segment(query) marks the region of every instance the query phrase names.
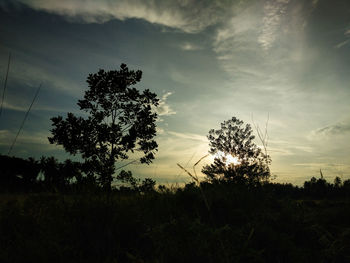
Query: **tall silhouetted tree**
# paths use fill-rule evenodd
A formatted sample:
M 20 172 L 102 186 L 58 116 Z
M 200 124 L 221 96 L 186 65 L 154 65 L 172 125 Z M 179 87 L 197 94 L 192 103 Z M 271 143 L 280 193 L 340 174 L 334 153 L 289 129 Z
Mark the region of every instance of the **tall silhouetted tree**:
M 213 129 L 209 131 L 208 139 L 210 148 L 209 153 L 215 156 L 213 164 L 207 165 L 203 168 L 202 172 L 206 174 L 210 180 L 222 179 L 255 183 L 265 179 L 268 179 L 270 175 L 269 165 L 271 161 L 270 157 L 262 152 L 262 151 L 253 141 L 255 137 L 251 127 L 249 124 L 244 125 L 244 122 L 234 117 L 232 119 L 223 122 L 220 129 L 216 130 Z
M 131 70 L 123 63 L 119 70 L 105 71 L 101 69 L 97 73 L 88 75 L 87 81 L 89 88 L 85 93 L 83 100 L 79 100 L 78 104 L 79 108 L 89 114 L 87 118 L 75 116 L 73 113 L 68 113 L 66 120 L 59 116 L 51 119 L 54 127 L 51 131 L 53 136 L 49 138 L 50 143 L 54 144 L 63 145 L 66 151 L 74 155 L 80 153 L 85 160 L 85 163 L 99 176 L 100 182 L 105 188 L 110 188 L 115 168 L 115 162 L 119 159 L 127 159 L 130 152 L 138 151 L 142 153 L 141 162 L 149 164 L 153 159 L 158 146 L 155 140 L 153 139 L 156 134 L 156 127 L 155 123 L 157 116 L 153 108 L 159 105 L 156 94 L 151 92 L 147 89 L 142 92 L 131 86 L 136 85 L 141 79 L 143 73 L 139 70 L 135 71 Z

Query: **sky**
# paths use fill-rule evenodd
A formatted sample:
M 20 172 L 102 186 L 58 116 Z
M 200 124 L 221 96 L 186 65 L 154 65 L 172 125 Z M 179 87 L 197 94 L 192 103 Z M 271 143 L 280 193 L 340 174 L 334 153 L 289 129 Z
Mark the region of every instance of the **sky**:
M 321 169 L 325 178 L 331 182 L 337 175 L 344 180 L 350 177 L 350 2 L 346 0 L 179 0 L 59 0 L 0 0 L 0 78 L 2 90 L 6 75 L 9 52 L 11 61 L 0 124 L 0 154 L 7 154 L 38 86 L 42 83 L 42 87 L 10 155 L 21 157 L 55 156 L 61 160 L 69 157 L 61 146 L 50 145 L 47 139 L 50 135 L 51 123 L 50 118 L 70 112 L 79 114 L 79 108 L 76 104 L 87 89 L 86 77 L 102 68 L 106 70 L 118 69 L 121 63 L 126 63 L 130 69 L 142 69 L 143 76 L 138 88 L 149 89 L 157 94 L 160 99 L 157 142 L 160 148 L 152 165 L 131 165 L 127 168 L 140 177 L 150 177 L 161 183 L 185 183 L 191 179 L 177 166 L 177 162 L 189 169 L 208 152 L 208 141 L 206 137 L 210 129 L 219 129 L 220 123 L 234 116 L 252 125 L 257 125 L 264 131 L 267 122 L 268 142 L 267 149 L 272 159 L 271 172 L 277 182 L 300 184 L 314 176 L 319 178 Z M 196 168 L 198 173 L 202 165 L 211 162 L 213 158 L 208 156 Z M 262 145 L 257 139 L 255 144 Z

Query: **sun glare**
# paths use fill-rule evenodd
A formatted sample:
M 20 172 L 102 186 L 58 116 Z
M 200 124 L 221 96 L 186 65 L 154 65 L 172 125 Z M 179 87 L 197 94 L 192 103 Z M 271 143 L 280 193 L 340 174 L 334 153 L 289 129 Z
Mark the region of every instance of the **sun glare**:
M 234 156 L 233 156 L 230 154 L 225 154 L 224 152 L 218 151 L 214 156 L 214 158 L 218 158 L 225 161 L 226 166 L 232 165 L 236 166 L 241 164 L 241 162 L 238 157 Z

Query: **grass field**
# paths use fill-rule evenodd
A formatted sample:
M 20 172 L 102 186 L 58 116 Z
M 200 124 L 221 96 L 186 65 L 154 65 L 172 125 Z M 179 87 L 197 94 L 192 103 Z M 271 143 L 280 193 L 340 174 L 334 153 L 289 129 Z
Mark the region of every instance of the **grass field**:
M 264 187 L 250 188 L 246 186 L 225 184 L 203 185 L 203 192 L 208 202 L 208 207 L 204 204 L 202 192 L 193 184 L 188 184 L 185 188 L 179 189 L 156 191 L 144 194 L 115 192 L 109 194 L 101 193 L 69 194 L 58 193 L 6 194 L 0 195 L 0 262 L 233 262 L 350 262 L 350 200 L 348 196 L 336 196 L 324 198 L 316 198 L 302 194 L 291 194 L 286 191 L 278 191 L 273 187 Z

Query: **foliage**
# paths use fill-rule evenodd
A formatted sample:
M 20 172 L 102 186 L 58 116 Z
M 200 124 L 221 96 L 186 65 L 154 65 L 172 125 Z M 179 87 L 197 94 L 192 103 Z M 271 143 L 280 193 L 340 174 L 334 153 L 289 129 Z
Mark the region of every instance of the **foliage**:
M 130 190 L 145 193 L 154 191 L 155 189 L 156 182 L 153 180 L 149 178 L 145 178 L 145 179 L 141 181 L 142 180 L 133 177 L 131 172 L 122 170 L 118 175 L 116 179 L 123 183 L 123 184 L 119 189 L 126 191 Z
M 256 183 L 269 178 L 270 174 L 269 165 L 271 161 L 270 157 L 262 152 L 262 151 L 253 141 L 255 137 L 251 127 L 249 124 L 244 125 L 243 121 L 240 120 L 233 116 L 232 119 L 223 122 L 220 129 L 216 130 L 213 129 L 209 131 L 208 139 L 210 148 L 209 153 L 215 156 L 213 164 L 205 166 L 202 171 L 208 178 L 211 181 L 219 179 L 232 180 L 239 182 L 243 182 Z M 227 163 L 227 158 L 230 156 L 235 157 L 240 164 Z
M 137 71 L 129 70 L 125 64 L 121 64 L 120 70 L 105 71 L 101 69 L 97 73 L 88 75 L 87 82 L 90 89 L 85 92 L 84 99 L 78 101 L 79 108 L 88 114 L 88 118 L 78 117 L 72 113 L 68 113 L 66 119 L 60 116 L 52 118 L 52 137 L 49 138 L 50 143 L 61 145 L 71 154 L 81 154 L 89 168 L 99 176 L 100 182 L 104 187 L 110 189 L 115 169 L 115 162 L 119 159 L 128 159 L 130 152 L 138 151 L 144 155 L 140 158 L 141 163 L 145 163 L 149 164 L 152 160 L 157 149 L 157 144 L 153 139 L 156 134 L 156 128 L 155 121 L 158 115 L 153 111 L 154 107 L 158 106 L 158 100 L 155 93 L 151 92 L 147 89 L 140 93 L 136 88 L 130 87 L 141 81 L 142 72 L 138 70 Z
M 25 191 L 32 188 L 32 187 L 36 182 L 37 177 L 40 171 L 40 167 L 37 161 L 32 158 L 26 160 L 19 158 L 2 155 L 0 155 L 0 191 Z
M 350 195 L 319 199 L 309 195 L 300 188 L 289 185 L 268 183 L 253 187 L 228 181 L 210 183 L 204 182 L 201 187 L 209 202 L 209 211 L 204 203 L 200 189 L 193 183 L 174 191 L 163 190 L 159 192 L 152 191 L 141 194 L 137 192 L 128 193 L 117 191 L 107 194 L 103 192 L 83 194 L 79 193 L 72 194 L 48 193 L 17 195 L 2 195 L 0 199 L 0 262 L 165 262 L 292 262 L 350 262 Z M 333 186 L 330 191 L 339 191 Z M 130 178 L 127 171 L 124 176 Z
M 61 163 L 53 157 L 41 157 L 39 161 L 33 158 L 25 159 L 0 155 L 0 192 L 62 192 L 81 193 L 86 192 L 103 191 L 97 182 L 95 177 L 92 177 L 89 171 L 89 167 L 81 163 L 68 159 Z M 119 185 L 113 185 L 113 190 L 144 193 L 155 191 L 156 181 L 149 178 L 141 179 L 134 178 L 131 172 L 122 170 L 116 178 L 123 184 Z
M 154 189 L 155 182 L 150 179 L 141 180 L 133 178 L 131 172 L 121 171 L 117 177 L 125 186 L 108 193 L 101 191 L 84 192 L 72 179 L 81 177 L 84 169 L 80 164 L 69 161 L 61 163 L 51 157 L 36 161 L 4 156 L 0 156 L 0 177 L 2 187 L 11 186 L 11 193 L 1 193 L 0 204 L 0 262 L 178 262 L 262 262 L 350 262 L 350 180 L 341 181 L 338 177 L 331 183 L 322 178 L 312 178 L 304 183 L 304 187 L 297 187 L 290 184 L 267 183 L 254 185 L 240 184 L 232 180 L 216 180 L 211 182 L 189 183 L 182 188 L 170 189 L 164 186 L 158 186 L 159 192 Z M 29 167 L 24 164 L 35 164 L 35 172 L 43 175 L 42 179 L 26 180 L 26 170 L 19 170 L 16 166 Z M 12 192 L 30 188 L 37 192 L 24 194 Z M 83 176 L 78 185 L 85 185 Z M 6 162 L 12 166 L 4 166 Z

